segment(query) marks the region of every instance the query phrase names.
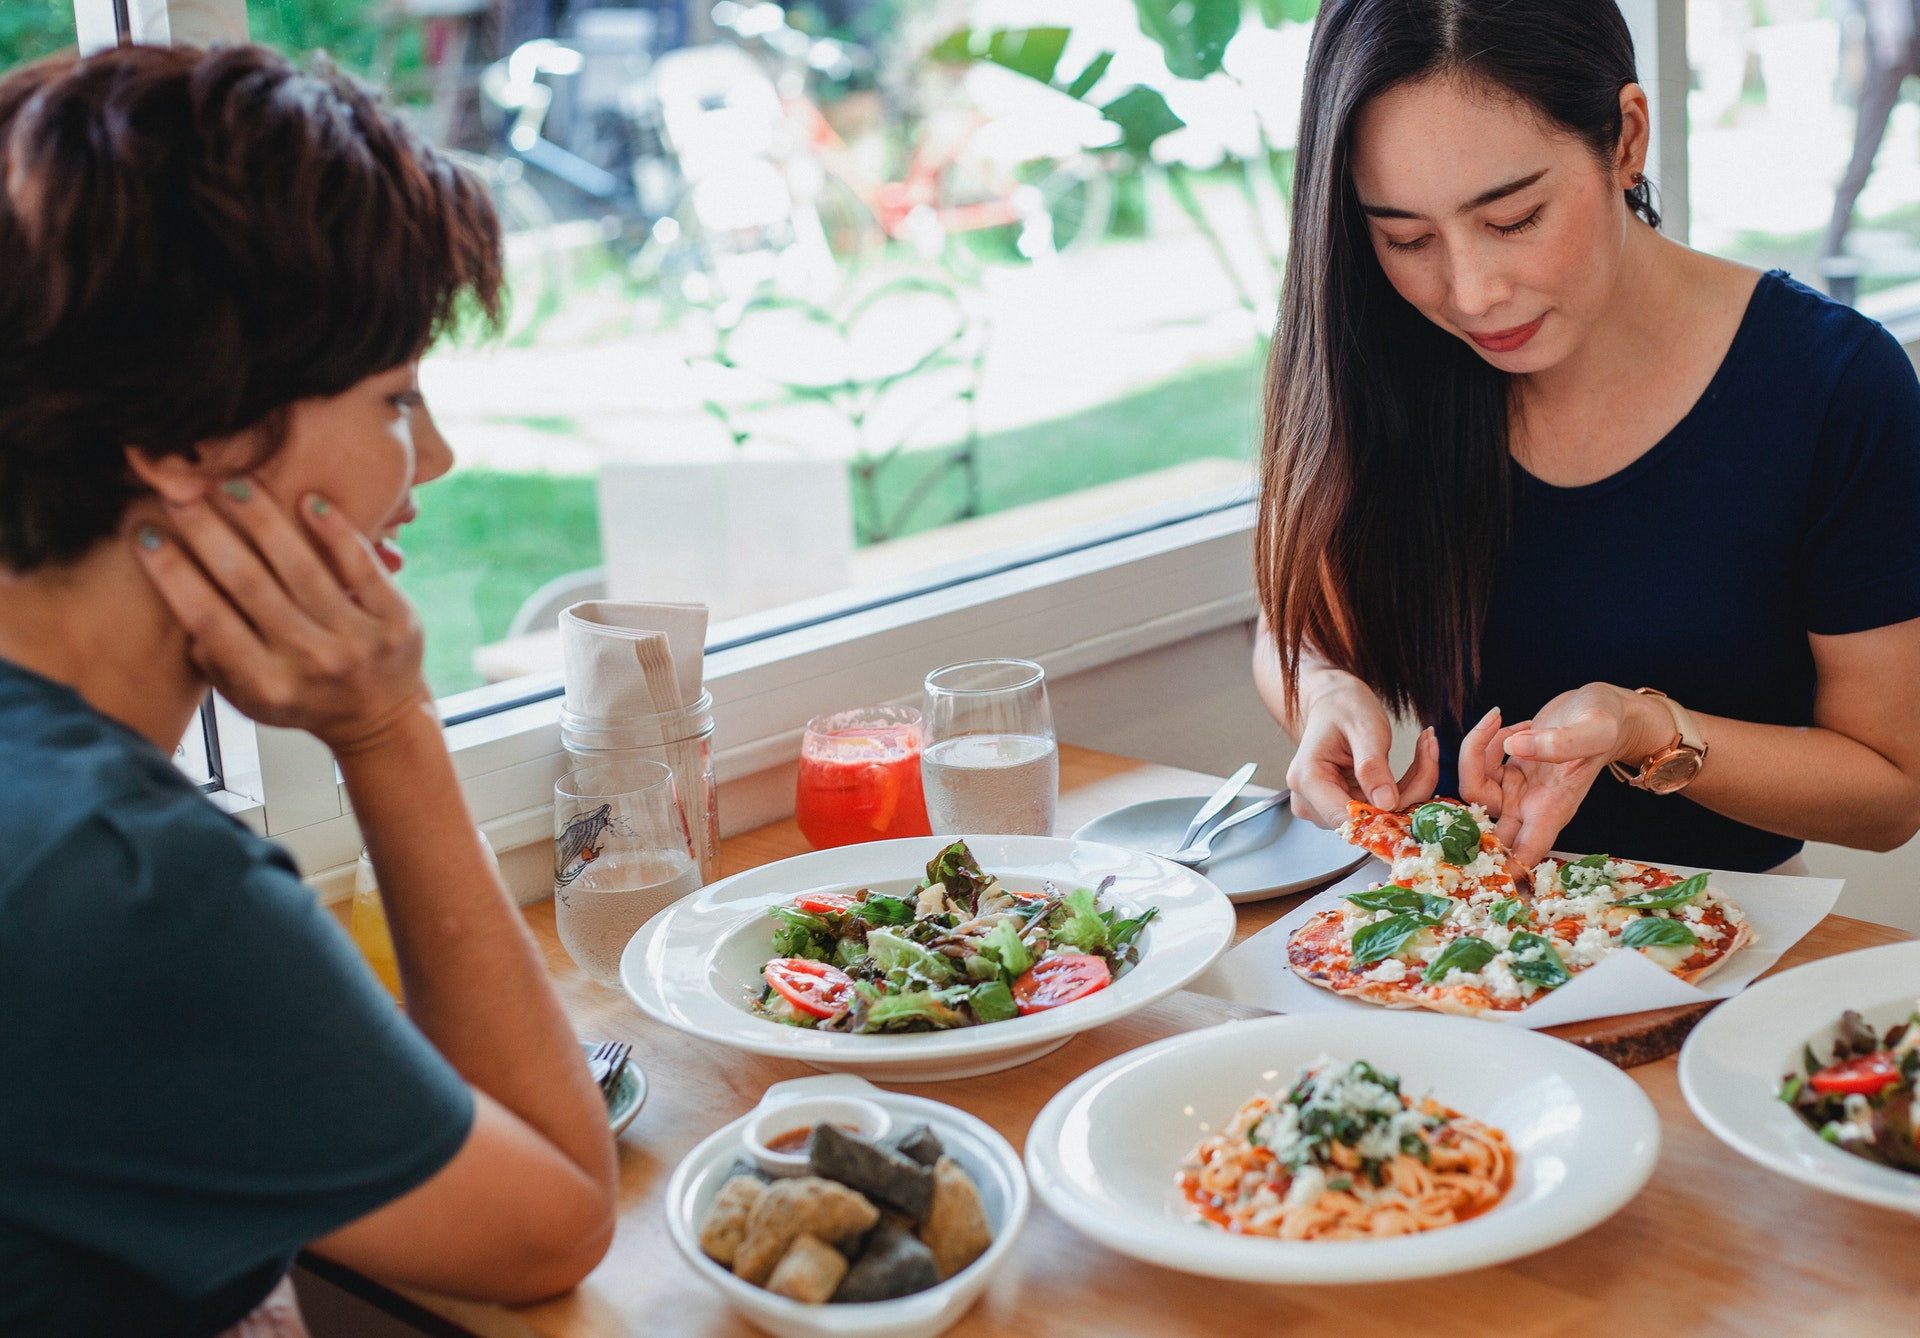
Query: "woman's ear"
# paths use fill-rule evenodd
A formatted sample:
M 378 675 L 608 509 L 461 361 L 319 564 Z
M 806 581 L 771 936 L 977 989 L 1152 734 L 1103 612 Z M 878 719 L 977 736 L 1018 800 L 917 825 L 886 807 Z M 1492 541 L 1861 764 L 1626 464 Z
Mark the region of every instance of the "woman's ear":
M 165 501 L 180 504 L 201 500 L 218 483 L 244 472 L 259 457 L 258 430 L 254 429 L 199 443 L 191 453 L 150 454 L 135 445 L 122 448 L 129 471 L 145 486 Z
M 1648 100 L 1644 90 L 1637 82 L 1623 85 L 1619 95 L 1622 125 L 1614 174 L 1620 189 L 1625 190 L 1633 187 L 1645 170 L 1650 144 L 1650 117 Z

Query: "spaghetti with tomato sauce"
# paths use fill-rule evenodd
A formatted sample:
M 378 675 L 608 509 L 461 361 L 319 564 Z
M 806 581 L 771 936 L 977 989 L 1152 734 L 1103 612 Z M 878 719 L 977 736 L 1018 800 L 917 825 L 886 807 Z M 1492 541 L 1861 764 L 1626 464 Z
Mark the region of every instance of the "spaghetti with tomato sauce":
M 1416 1102 L 1400 1094 L 1397 1077 L 1382 1074 L 1364 1061 L 1342 1064 L 1323 1058 L 1302 1070 L 1294 1085 L 1282 1093 L 1258 1093 L 1242 1105 L 1223 1130 L 1201 1139 L 1175 1178 L 1198 1222 L 1233 1233 L 1293 1240 L 1356 1240 L 1403 1235 L 1464 1222 L 1495 1207 L 1513 1185 L 1514 1154 L 1503 1132 L 1426 1098 Z

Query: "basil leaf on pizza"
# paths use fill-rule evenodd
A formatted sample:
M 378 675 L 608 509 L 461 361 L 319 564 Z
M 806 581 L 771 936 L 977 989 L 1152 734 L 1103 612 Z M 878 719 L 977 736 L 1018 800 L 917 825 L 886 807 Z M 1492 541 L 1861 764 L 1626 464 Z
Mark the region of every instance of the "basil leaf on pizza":
M 1517 923 L 1522 924 L 1531 923 L 1532 911 L 1517 898 L 1507 897 L 1495 901 L 1489 909 L 1490 916 L 1500 925 L 1510 927 Z
M 1637 948 L 1654 946 L 1669 947 L 1686 947 L 1698 944 L 1697 936 L 1682 922 L 1653 916 L 1645 916 L 1631 921 L 1622 931 L 1619 941 L 1622 947 Z
M 1349 903 L 1369 911 L 1387 910 L 1398 914 L 1411 915 L 1428 923 L 1437 924 L 1443 922 L 1449 915 L 1454 904 L 1449 897 L 1421 893 L 1404 885 L 1390 884 L 1380 888 L 1352 894 L 1345 898 Z
M 1611 857 L 1604 853 L 1592 853 L 1559 866 L 1559 880 L 1563 891 L 1572 894 L 1590 891 L 1607 883 L 1605 869 Z
M 1448 974 L 1456 970 L 1469 974 L 1481 971 L 1498 953 L 1492 944 L 1478 937 L 1467 936 L 1452 941 L 1429 963 L 1422 976 L 1423 984 L 1443 983 Z
M 1707 888 L 1708 873 L 1701 872 L 1669 887 L 1642 891 L 1615 901 L 1616 906 L 1629 909 L 1673 909 L 1687 904 Z
M 1411 834 L 1423 845 L 1438 844 L 1446 863 L 1463 867 L 1473 861 L 1480 851 L 1480 827 L 1468 810 L 1461 806 L 1436 802 L 1423 805 L 1415 811 L 1411 823 Z
M 1398 953 L 1412 938 L 1428 926 L 1428 922 L 1410 915 L 1401 914 L 1364 926 L 1353 934 L 1351 956 L 1354 967 L 1372 965 Z
M 1543 936 L 1522 930 L 1514 934 L 1508 944 L 1511 955 L 1510 969 L 1516 978 L 1534 983 L 1544 989 L 1556 988 L 1571 979 L 1571 975 L 1552 942 Z

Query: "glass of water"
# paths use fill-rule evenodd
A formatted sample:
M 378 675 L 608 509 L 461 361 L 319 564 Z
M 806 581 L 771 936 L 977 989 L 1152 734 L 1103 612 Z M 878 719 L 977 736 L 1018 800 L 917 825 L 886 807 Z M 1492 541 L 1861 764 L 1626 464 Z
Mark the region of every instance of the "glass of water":
M 691 838 L 670 768 L 658 762 L 631 758 L 572 770 L 555 783 L 554 853 L 556 920 L 559 937 L 571 958 L 588 975 L 602 984 L 619 985 L 619 961 L 630 939 L 652 915 L 703 885 Z
M 924 684 L 928 740 L 920 760 L 929 820 L 935 834 L 1051 834 L 1058 791 L 1058 753 L 1043 667 L 1025 659 L 988 659 L 950 665 L 929 673 Z

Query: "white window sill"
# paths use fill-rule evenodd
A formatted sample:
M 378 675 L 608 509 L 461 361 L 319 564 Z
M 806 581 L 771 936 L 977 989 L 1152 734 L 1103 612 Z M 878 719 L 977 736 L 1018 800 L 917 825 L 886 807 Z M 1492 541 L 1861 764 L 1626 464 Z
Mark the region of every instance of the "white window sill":
M 918 702 L 923 674 L 938 664 L 985 655 L 1017 655 L 1038 660 L 1056 680 L 1248 620 L 1254 608 L 1251 572 L 1252 503 L 1244 503 L 1013 567 L 726 648 L 743 624 L 717 629 L 705 681 L 713 696 L 723 835 L 748 829 L 791 812 L 754 779 L 796 760 L 804 722 L 816 713 L 864 702 Z M 551 837 L 551 785 L 568 767 L 558 732 L 559 700 L 555 697 L 449 727 L 447 738 L 476 820 L 502 857 Z M 264 810 L 236 798 L 235 807 L 287 847 L 328 901 L 348 894 L 361 839 L 330 760 L 317 771 L 312 740 L 262 729 L 260 770 L 306 774 L 305 784 L 272 791 L 281 801 Z

